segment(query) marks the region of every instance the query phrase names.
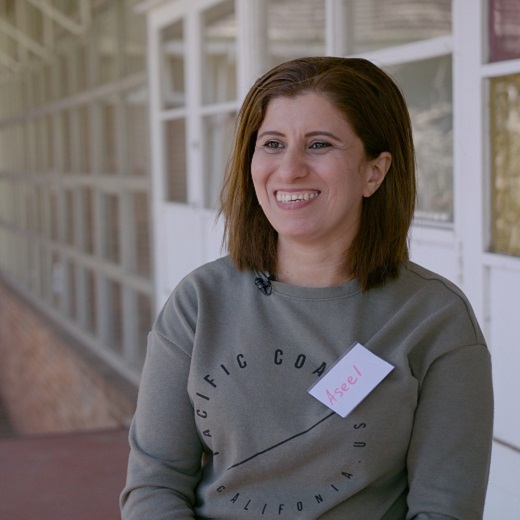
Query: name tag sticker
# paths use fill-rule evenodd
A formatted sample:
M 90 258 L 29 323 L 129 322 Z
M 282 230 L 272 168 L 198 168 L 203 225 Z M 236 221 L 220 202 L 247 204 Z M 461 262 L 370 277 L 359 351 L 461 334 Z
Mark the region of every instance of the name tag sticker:
M 308 391 L 313 396 L 339 415 L 344 418 L 377 387 L 394 368 L 393 366 L 371 352 L 357 342 L 353 347 L 336 362 Z

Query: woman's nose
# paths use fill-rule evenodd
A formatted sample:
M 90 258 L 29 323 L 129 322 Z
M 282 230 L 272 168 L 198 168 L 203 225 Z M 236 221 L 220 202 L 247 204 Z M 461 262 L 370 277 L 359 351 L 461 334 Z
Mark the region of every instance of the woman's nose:
M 287 147 L 283 154 L 282 154 L 280 162 L 278 166 L 278 174 L 281 179 L 287 182 L 292 182 L 307 175 L 309 171 L 304 149 L 303 151 L 295 146 L 293 147 Z

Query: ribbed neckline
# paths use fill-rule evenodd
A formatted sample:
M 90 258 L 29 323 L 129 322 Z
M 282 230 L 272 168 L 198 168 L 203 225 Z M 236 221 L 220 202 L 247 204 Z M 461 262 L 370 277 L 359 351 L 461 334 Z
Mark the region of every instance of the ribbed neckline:
M 339 286 L 327 287 L 305 287 L 272 281 L 273 292 L 282 295 L 294 298 L 309 300 L 315 300 L 334 299 L 348 297 L 360 292 L 361 291 L 357 278 Z

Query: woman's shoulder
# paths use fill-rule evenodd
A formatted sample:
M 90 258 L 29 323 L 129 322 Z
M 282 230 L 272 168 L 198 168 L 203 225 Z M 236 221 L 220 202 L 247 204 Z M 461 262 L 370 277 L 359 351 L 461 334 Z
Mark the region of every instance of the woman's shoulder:
M 178 337 L 181 331 L 186 331 L 186 337 L 191 336 L 194 332 L 198 316 L 203 309 L 213 309 L 218 308 L 220 303 L 234 293 L 248 273 L 242 273 L 236 269 L 228 256 L 225 256 L 202 265 L 196 268 L 184 277 L 173 290 L 158 315 L 153 326 L 155 331 L 168 338 Z
M 252 278 L 252 273 L 245 271 L 239 271 L 234 265 L 229 256 L 224 256 L 217 259 L 199 266 L 185 276 L 181 280 L 173 290 L 164 307 L 163 312 L 169 312 L 174 308 L 182 307 L 184 310 L 195 309 L 202 303 L 230 297 Z
M 474 335 L 476 343 L 484 343 L 481 331 L 469 299 L 457 284 L 443 276 L 413 262 L 408 262 L 403 265 L 399 279 L 396 286 L 401 298 L 416 309 L 416 312 L 423 315 L 424 319 L 429 319 L 434 316 L 442 317 L 444 325 L 451 324 L 462 328 Z
M 173 292 L 173 294 L 188 290 L 218 292 L 223 291 L 227 291 L 242 280 L 242 279 L 250 273 L 239 271 L 233 263 L 230 257 L 226 255 L 204 264 L 196 268 L 183 278 Z
M 467 297 L 457 284 L 447 278 L 416 263 L 409 261 L 402 265 L 400 276 L 411 291 L 415 291 L 426 292 L 431 297 L 436 295 L 443 299 L 452 299 L 467 303 Z

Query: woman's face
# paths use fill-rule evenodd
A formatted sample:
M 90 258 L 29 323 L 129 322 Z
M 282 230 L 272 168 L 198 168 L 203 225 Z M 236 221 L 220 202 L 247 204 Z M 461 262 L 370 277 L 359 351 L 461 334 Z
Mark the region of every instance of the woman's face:
M 390 164 L 391 156 L 385 152 L 373 160 L 366 160 L 363 144 L 344 117 L 330 101 L 322 95 L 308 92 L 294 98 L 278 97 L 271 100 L 266 111 L 265 117 L 258 131 L 256 144 L 251 166 L 253 182 L 258 200 L 268 220 L 278 233 L 278 240 L 301 245 L 305 244 L 322 248 L 337 245 L 344 252 L 356 234 L 359 223 L 363 198 L 372 195 L 382 181 Z

